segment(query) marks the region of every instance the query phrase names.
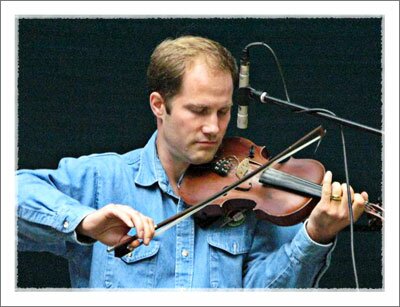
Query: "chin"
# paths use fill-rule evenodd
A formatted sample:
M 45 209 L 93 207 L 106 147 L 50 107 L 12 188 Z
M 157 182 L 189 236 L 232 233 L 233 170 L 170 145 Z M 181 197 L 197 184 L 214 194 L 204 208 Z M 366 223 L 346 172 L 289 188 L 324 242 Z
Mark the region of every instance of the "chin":
M 192 158 L 190 163 L 195 165 L 199 165 L 207 163 L 213 160 L 214 156 L 214 154 L 208 154 L 210 153 L 203 155 L 195 157 Z

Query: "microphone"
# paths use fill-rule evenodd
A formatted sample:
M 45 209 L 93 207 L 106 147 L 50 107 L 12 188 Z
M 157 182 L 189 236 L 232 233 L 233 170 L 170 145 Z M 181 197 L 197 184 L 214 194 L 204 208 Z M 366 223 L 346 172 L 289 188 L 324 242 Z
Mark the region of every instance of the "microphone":
M 242 50 L 242 55 L 240 61 L 239 81 L 238 98 L 237 128 L 242 129 L 247 129 L 248 123 L 248 116 L 249 96 L 250 92 L 249 85 L 249 69 L 250 65 L 249 58 L 249 54 L 247 48 Z

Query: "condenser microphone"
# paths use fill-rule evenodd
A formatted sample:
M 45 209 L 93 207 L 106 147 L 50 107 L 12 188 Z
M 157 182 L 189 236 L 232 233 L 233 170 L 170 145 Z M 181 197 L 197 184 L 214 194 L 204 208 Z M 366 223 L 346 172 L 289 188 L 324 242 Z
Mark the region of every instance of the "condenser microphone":
M 249 96 L 250 92 L 249 87 L 249 69 L 250 65 L 249 58 L 249 54 L 247 48 L 244 48 L 242 54 L 240 61 L 239 81 L 238 96 L 238 102 L 237 125 L 238 129 L 247 129 L 248 123 L 248 118 Z

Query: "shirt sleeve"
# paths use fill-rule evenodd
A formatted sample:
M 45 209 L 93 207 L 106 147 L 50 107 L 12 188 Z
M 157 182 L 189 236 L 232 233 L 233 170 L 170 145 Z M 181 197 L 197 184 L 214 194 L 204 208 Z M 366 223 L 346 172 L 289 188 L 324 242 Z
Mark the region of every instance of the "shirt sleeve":
M 294 226 L 284 227 L 269 224 L 264 222 L 259 225 L 248 258 L 248 262 L 245 271 L 244 283 L 245 287 L 268 288 L 307 288 L 318 287 L 318 283 L 321 278 L 329 266 L 332 252 L 337 241 L 327 244 L 320 244 L 312 240 L 309 236 L 303 223 Z
M 18 246 L 19 250 L 49 251 L 59 255 L 64 255 L 66 242 L 72 242 L 84 245 L 92 244 L 95 240 L 82 240 L 75 230 L 84 217 L 97 209 L 98 174 L 96 166 L 91 163 L 91 159 L 87 157 L 76 158 L 65 158 L 61 160 L 56 170 L 23 170 L 17 171 L 17 208 Z

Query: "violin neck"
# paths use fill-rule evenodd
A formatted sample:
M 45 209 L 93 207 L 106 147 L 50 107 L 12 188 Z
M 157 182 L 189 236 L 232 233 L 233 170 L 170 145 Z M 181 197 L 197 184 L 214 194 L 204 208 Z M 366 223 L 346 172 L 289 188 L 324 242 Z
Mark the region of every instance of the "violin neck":
M 259 181 L 263 184 L 272 186 L 292 192 L 308 197 L 316 197 L 321 198 L 322 192 L 322 186 L 318 184 L 312 182 L 292 175 L 272 168 L 267 168 L 261 175 Z M 383 217 L 384 209 L 380 206 L 378 204 L 374 204 L 367 201 L 365 204 L 365 212 L 374 217 L 378 221 L 377 224 L 381 224 L 384 219 Z
M 272 168 L 268 168 L 268 169 L 264 171 L 260 177 L 259 181 L 264 184 L 295 192 L 302 195 L 310 197 L 316 197 L 320 198 L 322 194 L 322 186 L 318 184 L 312 182 L 289 174 Z

